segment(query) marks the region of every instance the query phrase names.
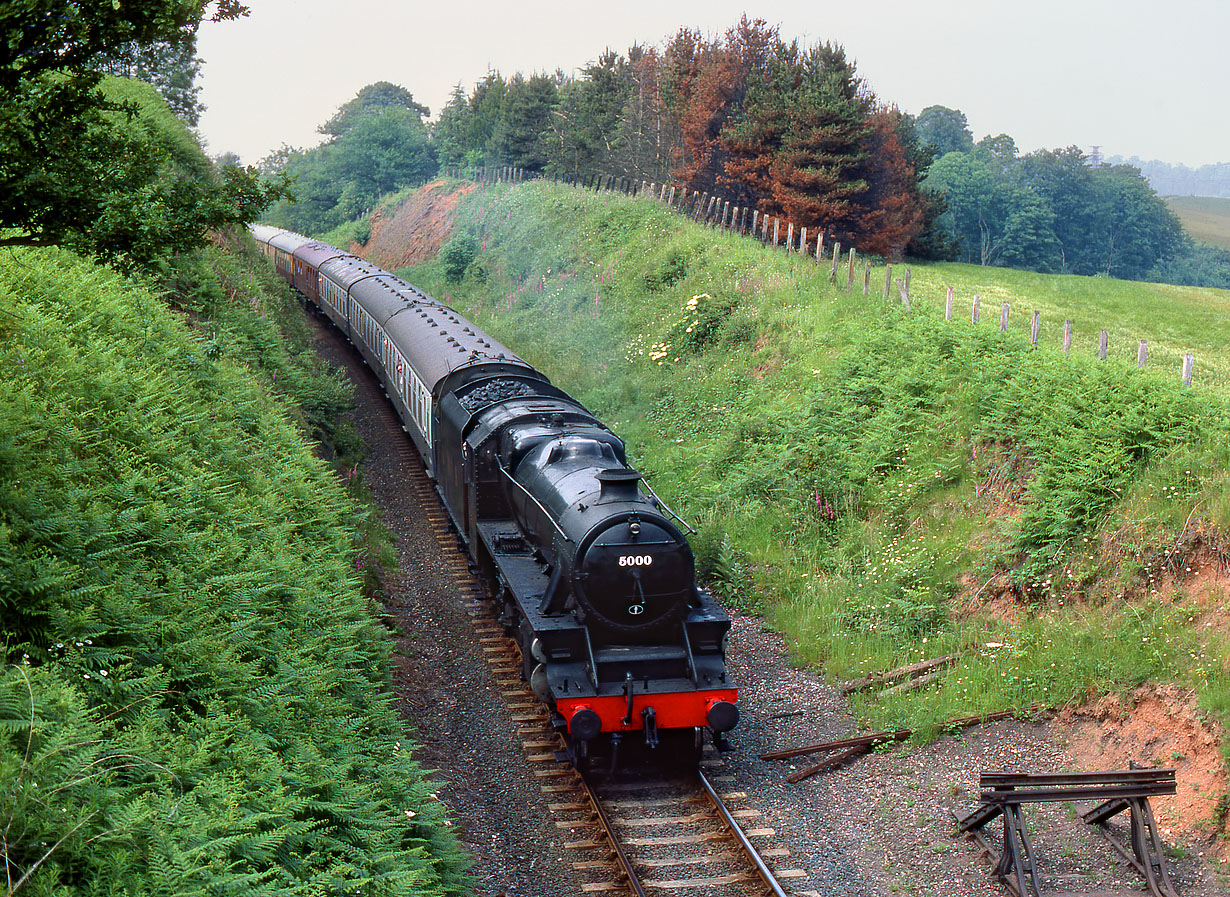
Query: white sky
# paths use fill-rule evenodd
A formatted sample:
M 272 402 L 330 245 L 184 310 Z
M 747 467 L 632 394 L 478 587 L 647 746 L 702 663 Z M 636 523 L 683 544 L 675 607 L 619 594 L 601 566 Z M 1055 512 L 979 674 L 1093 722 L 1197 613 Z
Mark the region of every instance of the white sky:
M 207 107 L 199 125 L 211 155 L 233 150 L 251 165 L 283 143 L 302 148 L 320 142 L 316 128 L 365 85 L 382 79 L 405 87 L 436 116 L 458 82 L 468 91 L 492 68 L 504 75 L 561 69 L 570 74 L 598 57 L 607 46 L 624 53 L 633 42 L 660 47 L 682 25 L 718 36 L 745 13 L 779 26 L 782 36 L 808 45 L 827 40 L 843 45 L 879 98 L 915 115 L 933 103 L 963 110 L 975 138 L 1008 132 L 1022 152 L 1073 145 L 1105 153 L 1192 166 L 1230 160 L 1230 125 L 1226 91 L 1230 84 L 1230 1 L 1218 0 L 870 0 L 837 3 L 764 0 L 756 6 L 725 0 L 621 0 L 613 3 L 470 0 L 462 3 L 383 0 L 246 0 L 252 11 L 248 19 L 202 27 L 198 52 L 204 60 L 201 98 Z

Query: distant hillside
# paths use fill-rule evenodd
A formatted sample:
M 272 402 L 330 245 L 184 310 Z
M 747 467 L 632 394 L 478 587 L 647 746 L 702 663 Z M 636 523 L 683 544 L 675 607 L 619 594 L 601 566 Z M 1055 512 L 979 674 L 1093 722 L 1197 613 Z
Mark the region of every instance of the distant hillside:
M 1165 202 L 1180 218 L 1184 227 L 1195 240 L 1230 249 L 1230 198 L 1189 196 L 1166 197 Z

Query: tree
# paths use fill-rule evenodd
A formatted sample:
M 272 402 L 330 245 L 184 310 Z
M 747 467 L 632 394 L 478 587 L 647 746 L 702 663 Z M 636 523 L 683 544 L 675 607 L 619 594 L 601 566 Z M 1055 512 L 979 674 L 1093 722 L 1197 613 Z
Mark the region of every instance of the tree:
M 918 180 L 901 139 L 901 131 L 906 121 L 905 116 L 893 109 L 879 109 L 867 118 L 870 129 L 865 145 L 865 156 L 861 176 L 869 188 L 859 199 L 860 212 L 856 218 L 851 236 L 862 251 L 895 260 L 902 257 L 906 248 L 924 229 L 927 206 L 920 192 Z
M 1095 191 L 1100 199 L 1102 225 L 1096 232 L 1101 244 L 1093 249 L 1098 256 L 1099 273 L 1114 277 L 1137 279 L 1145 277 L 1159 263 L 1184 251 L 1189 243 L 1178 218 L 1148 184 L 1138 169 L 1124 165 L 1099 167 L 1092 172 Z
M 1003 247 L 1004 228 L 1007 218 L 1007 196 L 1004 188 L 996 182 L 986 164 L 968 153 L 949 152 L 933 163 L 928 172 L 925 185 L 944 194 L 948 207 L 940 219 L 959 246 L 959 258 L 967 262 L 984 265 L 993 265 Z
M 559 101 L 554 113 L 553 157 L 561 170 L 569 172 L 588 171 L 597 169 L 610 170 L 617 164 L 622 154 L 621 120 L 630 95 L 630 85 L 623 76 L 626 65 L 622 57 L 608 49 L 597 61 L 586 67 L 582 79 L 567 82 L 560 90 Z
M 1049 205 L 1054 214 L 1054 233 L 1058 242 L 1060 257 L 1056 270 L 1063 273 L 1091 275 L 1099 272 L 1099 254 L 1091 248 L 1100 239 L 1091 237 L 1102 226 L 1099 222 L 1100 202 L 1094 188 L 1093 173 L 1080 149 L 1073 146 L 1063 150 L 1040 150 L 1022 157 L 1013 168 L 1013 180 L 1016 185 L 1033 191 Z
M 994 137 L 988 136 L 983 138 L 971 151 L 999 177 L 1007 177 L 1010 173 L 1017 160 L 1018 154 L 1014 139 L 1005 133 Z
M 471 149 L 468 140 L 470 128 L 470 118 L 472 114 L 464 88 L 458 83 L 454 88 L 437 121 L 431 129 L 431 138 L 440 164 L 446 166 L 474 164 L 467 156 Z
M 175 149 L 180 139 L 157 115 L 156 104 L 139 95 L 120 96 L 121 89 L 101 90 L 103 75 L 94 66 L 97 60 L 114 56 L 129 44 L 185 41 L 206 14 L 217 21 L 246 15 L 246 7 L 228 0 L 209 8 L 200 0 L 153 0 L 141 3 L 75 3 L 64 0 L 25 0 L 8 6 L 0 17 L 0 197 L 1 245 L 65 245 L 129 264 L 147 265 L 158 255 L 203 245 L 208 229 L 252 219 L 283 187 L 259 185 L 256 171 L 228 168 L 215 175 L 211 169 L 182 170 L 186 154 Z
M 661 182 L 669 178 L 671 165 L 680 152 L 679 123 L 668 107 L 665 95 L 663 58 L 656 49 L 634 46 L 629 49 L 625 79 L 628 86 L 628 100 L 620 122 L 619 144 L 623 151 L 623 172 L 632 177 L 653 182 Z
M 353 219 L 372 206 L 380 196 L 405 186 L 425 181 L 436 169 L 435 155 L 428 142 L 427 130 L 417 111 L 400 106 L 389 105 L 372 107 L 351 120 L 342 134 L 328 146 L 326 168 L 335 184 L 341 185 L 337 211 L 343 220 Z
M 94 64 L 97 59 L 113 56 L 132 43 L 148 45 L 165 40 L 176 40 L 195 31 L 211 5 L 207 0 L 151 0 L 134 3 L 78 3 L 65 0 L 23 0 L 7 4 L 0 18 L 0 87 L 13 90 L 23 83 L 51 72 L 95 75 L 84 79 L 96 84 L 98 80 Z M 247 8 L 235 0 L 224 0 L 212 6 L 211 21 L 231 20 L 248 15 Z
M 421 123 L 423 118 L 430 116 L 430 109 L 414 101 L 411 92 L 405 88 L 386 81 L 381 81 L 362 87 L 356 96 L 343 105 L 334 116 L 318 128 L 319 132 L 334 137 L 339 137 L 355 126 L 358 121 L 371 111 L 390 109 L 399 109 L 406 110 L 416 115 Z
M 695 32 L 684 29 L 677 33 L 666 49 L 668 95 L 680 125 L 682 142 L 679 163 L 672 174 L 693 191 L 713 191 L 724 173 L 730 145 L 721 138 L 726 125 L 740 113 L 747 88 L 749 72 L 767 61 L 769 47 L 777 38 L 777 28 L 770 28 L 762 19 L 750 20 L 744 15 L 739 24 L 728 31 L 724 43 L 705 41 Z M 735 181 L 725 184 L 738 190 Z
M 802 53 L 797 46 L 773 39 L 760 60 L 749 54 L 749 71 L 740 109 L 721 133 L 729 158 L 720 183 L 735 187 L 741 201 L 754 200 L 762 212 L 782 215 L 804 227 L 822 228 L 846 240 L 856 231 L 861 213 L 865 212 L 868 186 L 863 171 L 869 151 L 866 141 L 873 130 L 868 121 L 871 99 L 840 46 L 824 43 Z
M 468 118 L 468 136 L 467 143 L 473 156 L 470 164 L 496 164 L 494 155 L 495 137 L 503 116 L 505 98 L 508 91 L 508 85 L 498 72 L 489 72 L 484 79 L 476 84 L 470 98 L 470 114 Z
M 200 89 L 196 83 L 203 62 L 196 54 L 197 44 L 195 32 L 179 33 L 172 39 L 143 44 L 135 41 L 129 43 L 113 54 L 97 59 L 97 68 L 111 75 L 139 80 L 156 88 L 173 112 L 190 126 L 197 127 L 203 107 L 199 100 Z
M 1010 188 L 1006 205 L 1007 209 L 1001 241 L 1002 250 L 995 262 L 1000 265 L 1049 273 L 1058 270 L 1060 259 L 1060 247 L 1054 232 L 1055 215 L 1049 204 L 1030 189 Z
M 914 129 L 920 144 L 934 146 L 939 156 L 952 152 L 968 152 L 973 149 L 973 137 L 968 127 L 966 117 L 962 111 L 938 105 L 934 105 L 924 108 L 915 121 Z
M 550 160 L 548 136 L 551 132 L 551 123 L 558 100 L 558 83 L 556 79 L 544 74 L 536 74 L 527 79 L 519 73 L 508 82 L 498 121 L 489 144 L 489 159 L 499 164 L 505 164 L 533 171 L 541 171 Z

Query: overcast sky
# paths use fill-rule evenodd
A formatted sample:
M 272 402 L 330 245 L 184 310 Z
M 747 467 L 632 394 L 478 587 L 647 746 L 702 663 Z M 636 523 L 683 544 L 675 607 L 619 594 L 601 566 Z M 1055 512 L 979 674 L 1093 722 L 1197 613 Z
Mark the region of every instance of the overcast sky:
M 575 72 L 610 48 L 623 52 L 633 43 L 659 46 L 683 25 L 719 36 L 746 13 L 780 27 L 781 36 L 809 45 L 825 40 L 841 44 L 880 99 L 915 115 L 933 103 L 963 110 L 975 139 L 1006 132 L 1022 151 L 1069 146 L 1192 166 L 1230 160 L 1230 118 L 1228 114 L 1230 3 L 1225 0 L 863 0 L 855 3 L 701 0 L 624 0 L 612 3 L 469 0 L 247 0 L 252 15 L 241 21 L 202 26 L 198 52 L 204 60 L 201 99 L 207 107 L 199 125 L 211 154 L 235 151 L 250 165 L 284 143 L 300 148 L 320 142 L 316 128 L 366 84 L 384 80 L 404 86 L 436 116 L 458 82 L 468 91 L 487 73 Z

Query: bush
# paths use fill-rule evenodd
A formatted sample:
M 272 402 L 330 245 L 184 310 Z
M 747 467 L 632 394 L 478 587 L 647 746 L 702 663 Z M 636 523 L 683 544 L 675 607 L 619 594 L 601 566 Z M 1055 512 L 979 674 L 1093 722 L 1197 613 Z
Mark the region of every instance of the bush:
M 478 242 L 473 236 L 463 235 L 455 238 L 441 248 L 437 257 L 441 264 L 445 278 L 450 283 L 459 283 L 463 278 L 467 269 L 473 261 L 478 252 Z

